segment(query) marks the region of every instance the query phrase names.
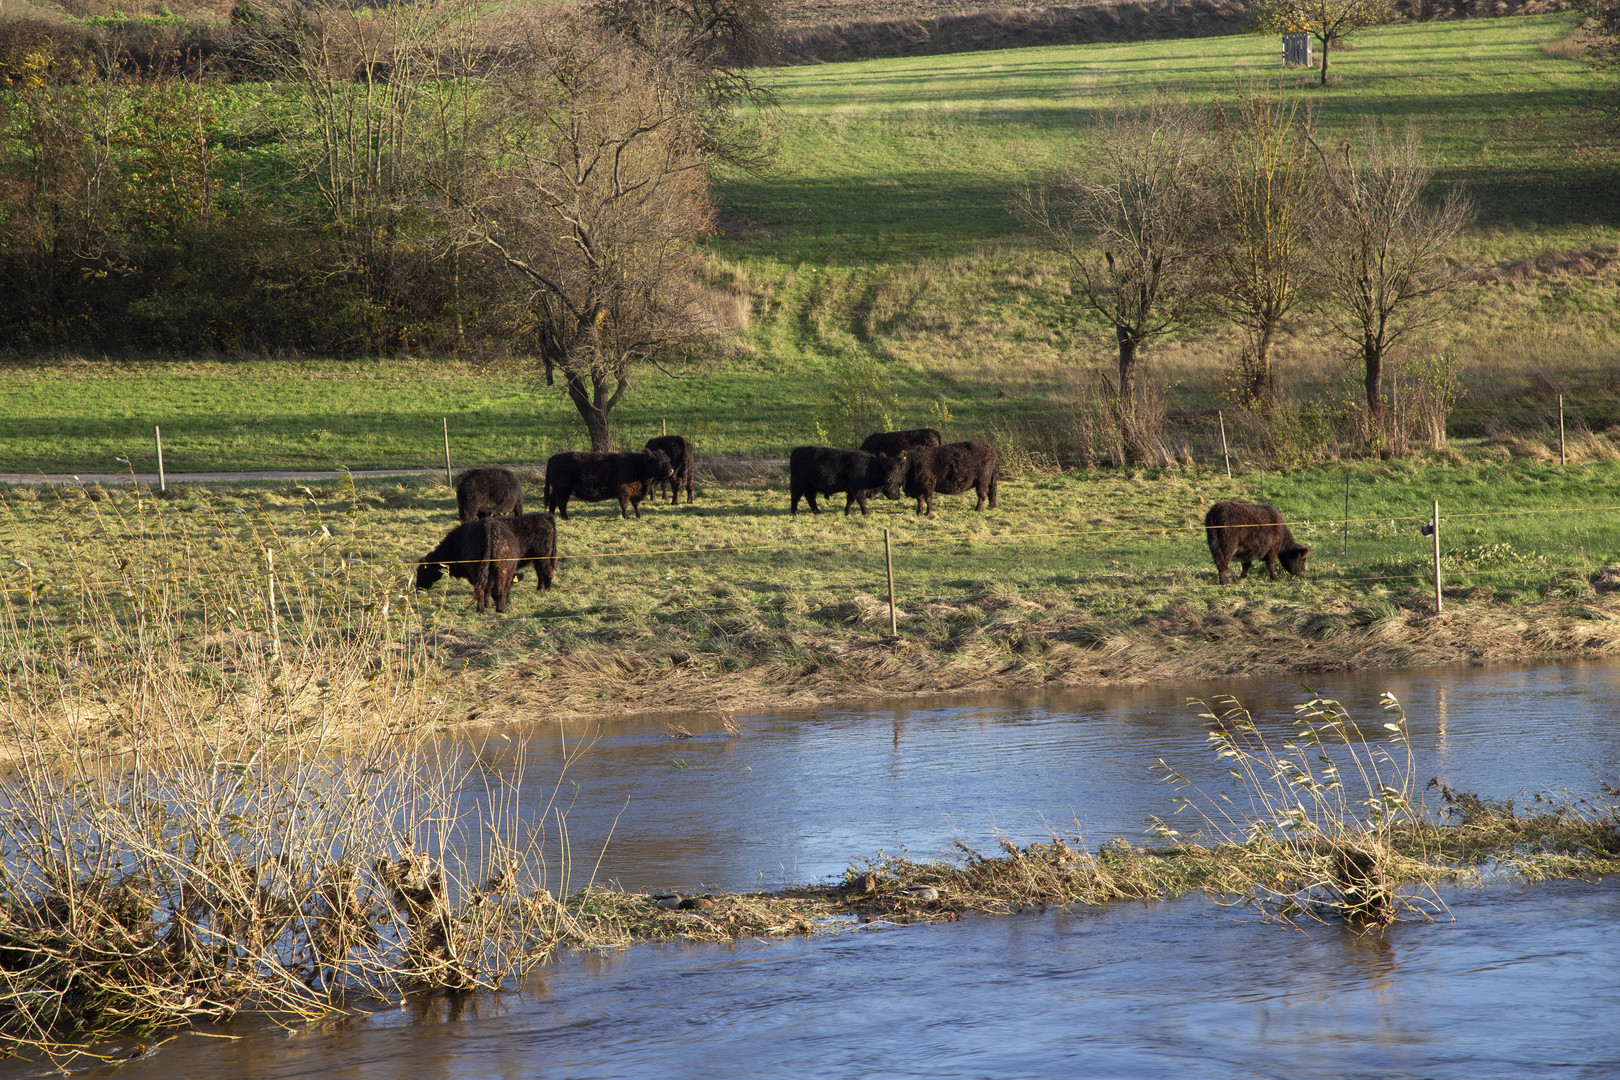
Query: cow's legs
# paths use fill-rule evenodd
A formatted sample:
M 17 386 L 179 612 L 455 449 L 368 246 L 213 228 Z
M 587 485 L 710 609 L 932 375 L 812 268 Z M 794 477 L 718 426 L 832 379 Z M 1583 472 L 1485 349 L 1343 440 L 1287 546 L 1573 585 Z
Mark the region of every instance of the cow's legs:
M 497 613 L 502 613 L 506 610 L 518 563 L 514 561 L 499 563 L 495 569 L 496 573 L 494 602 Z
M 1277 580 L 1277 561 L 1275 555 L 1268 555 L 1266 559 L 1266 563 L 1270 580 L 1274 581 Z
M 1241 563 L 1241 573 L 1238 580 L 1243 580 L 1248 578 L 1252 563 L 1252 560 L 1243 560 Z

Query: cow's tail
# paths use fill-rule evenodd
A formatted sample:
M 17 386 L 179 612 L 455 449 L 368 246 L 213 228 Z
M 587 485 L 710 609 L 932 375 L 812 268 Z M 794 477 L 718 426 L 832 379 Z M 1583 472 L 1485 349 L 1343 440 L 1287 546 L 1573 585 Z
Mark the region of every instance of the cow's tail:
M 992 469 L 989 484 L 989 507 L 994 510 L 997 506 L 997 488 L 999 469 L 999 461 Z

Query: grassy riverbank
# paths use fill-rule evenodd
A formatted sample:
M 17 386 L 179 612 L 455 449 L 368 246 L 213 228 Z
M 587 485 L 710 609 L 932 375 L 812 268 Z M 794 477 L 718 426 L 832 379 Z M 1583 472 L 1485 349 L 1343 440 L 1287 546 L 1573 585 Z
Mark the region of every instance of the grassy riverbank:
M 694 505 L 643 505 L 642 520 L 620 521 L 616 506 L 583 504 L 558 529 L 563 564 L 553 593 L 520 582 L 506 614 L 477 616 L 462 581 L 415 594 L 408 567 L 454 524 L 453 492 L 439 480 L 218 489 L 18 489 L 7 494 L 0 539 L 14 556 L 4 575 L 16 628 L 7 649 L 68 664 L 61 691 L 97 748 L 126 747 L 135 730 L 94 698 L 129 694 L 112 686 L 143 612 L 165 624 L 164 659 L 212 702 L 234 694 L 228 659 L 259 668 L 275 634 L 311 682 L 358 612 L 383 609 L 434 706 L 418 719 L 576 716 L 647 710 L 748 711 L 880 695 L 1603 655 L 1620 652 L 1620 469 L 1606 440 L 1588 441 L 1611 459 L 1559 468 L 1542 447 L 1491 447 L 1476 453 L 1228 479 L 1207 469 L 1025 473 L 1002 482 L 999 510 L 972 513 L 968 496 L 947 498 L 935 518 L 880 499 L 869 518 L 787 513 L 786 479 L 779 467 L 711 466 Z M 1200 527 L 1205 508 L 1224 497 L 1276 503 L 1313 551 L 1306 576 L 1217 586 Z M 1441 502 L 1446 615 L 1434 617 L 1431 543 L 1418 532 L 1435 498 Z M 327 695 L 277 697 L 288 735 L 311 723 Z M 883 531 L 893 539 L 899 639 L 889 639 Z

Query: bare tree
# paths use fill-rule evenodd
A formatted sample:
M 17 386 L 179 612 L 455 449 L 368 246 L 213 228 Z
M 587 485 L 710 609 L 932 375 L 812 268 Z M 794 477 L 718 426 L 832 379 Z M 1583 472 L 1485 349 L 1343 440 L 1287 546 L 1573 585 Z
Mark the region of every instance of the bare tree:
M 1200 230 L 1205 196 L 1201 181 L 1209 151 L 1206 119 L 1196 110 L 1156 100 L 1144 107 L 1113 109 L 1099 119 L 1076 170 L 1063 173 L 1043 188 L 1023 193 L 1014 212 L 1034 228 L 1048 246 L 1067 258 L 1075 272 L 1074 293 L 1080 304 L 1112 326 L 1118 350 L 1118 398 L 1122 441 L 1130 460 L 1141 460 L 1146 447 L 1137 422 L 1137 369 L 1143 345 L 1183 325 L 1197 313 Z
M 1253 18 L 1252 27 L 1259 33 L 1273 34 L 1293 32 L 1310 34 L 1320 45 L 1321 67 L 1321 85 L 1326 85 L 1328 76 L 1328 55 L 1332 46 L 1363 27 L 1388 22 L 1395 16 L 1392 0 L 1264 0 Z
M 1211 277 L 1208 299 L 1211 308 L 1238 326 L 1245 336 L 1237 389 L 1243 403 L 1266 408 L 1273 402 L 1277 388 L 1269 352 L 1280 325 L 1304 301 L 1308 300 L 1317 285 L 1308 246 L 1318 230 L 1325 207 L 1320 166 L 1307 140 L 1313 117 L 1294 100 L 1252 93 L 1239 100 L 1231 115 L 1220 114 L 1220 135 L 1212 163 L 1209 240 Z
M 1447 192 L 1439 206 L 1430 204 L 1424 196 L 1434 174 L 1413 126 L 1397 139 L 1385 128 L 1370 121 L 1333 156 L 1320 151 L 1331 196 L 1323 267 L 1330 317 L 1336 330 L 1354 345 L 1364 364 L 1366 401 L 1370 419 L 1381 422 L 1385 411 L 1381 385 L 1385 362 L 1394 347 L 1435 324 L 1446 314 L 1448 295 L 1464 281 L 1462 269 L 1447 258 L 1452 244 L 1475 217 L 1474 205 L 1457 188 Z
M 560 378 L 596 449 L 611 449 L 610 411 L 621 401 L 637 368 L 659 365 L 718 329 L 704 302 L 696 242 L 711 226 L 710 180 L 698 125 L 701 108 L 689 73 L 632 46 L 587 16 L 550 19 L 489 81 L 480 101 L 480 134 L 463 183 L 442 185 L 439 192 L 462 245 L 493 253 L 523 287 L 528 329 L 550 385 Z
M 588 8 L 603 24 L 654 57 L 669 57 L 691 70 L 703 105 L 700 126 L 704 152 L 709 158 L 756 174 L 766 171 L 776 153 L 773 120 L 778 97 L 756 72 L 774 62 L 781 48 L 780 0 L 594 0 Z

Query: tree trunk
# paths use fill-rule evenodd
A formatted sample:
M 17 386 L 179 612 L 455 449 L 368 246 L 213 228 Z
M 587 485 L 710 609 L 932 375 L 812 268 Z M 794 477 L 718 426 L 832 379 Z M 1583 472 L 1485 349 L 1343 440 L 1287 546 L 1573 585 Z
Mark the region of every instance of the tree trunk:
M 1269 360 L 1269 350 L 1272 340 L 1273 330 L 1272 326 L 1264 326 L 1255 332 L 1252 341 L 1252 352 L 1249 359 L 1247 392 L 1251 403 L 1267 410 L 1274 403 L 1275 387 Z
M 1328 65 L 1329 39 L 1325 37 L 1321 40 L 1322 47 L 1321 52 L 1320 85 L 1325 87 L 1327 83 Z
M 1365 387 L 1367 403 L 1370 418 L 1375 421 L 1381 421 L 1384 414 L 1384 403 L 1381 393 L 1382 349 L 1379 343 L 1370 339 L 1363 339 L 1363 355 L 1365 367 Z
M 581 376 L 568 375 L 566 381 L 568 394 L 585 424 L 593 451 L 611 451 L 613 447 L 609 413 L 622 395 L 625 384 L 621 379 L 611 394 L 607 391 L 606 379 L 595 379 L 588 383 Z
M 1124 327 L 1116 327 L 1119 353 L 1118 364 L 1119 379 L 1118 384 L 1121 445 L 1125 460 L 1121 464 L 1134 463 L 1143 457 L 1137 421 L 1135 384 L 1138 342 L 1134 335 Z

